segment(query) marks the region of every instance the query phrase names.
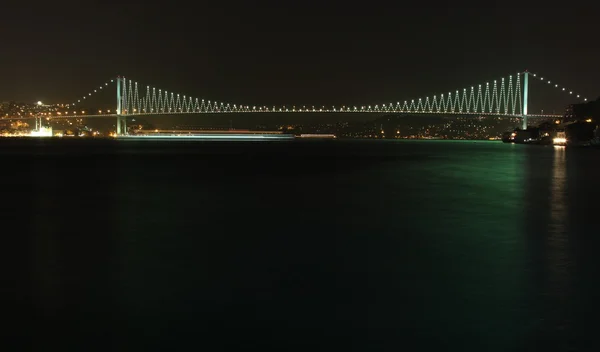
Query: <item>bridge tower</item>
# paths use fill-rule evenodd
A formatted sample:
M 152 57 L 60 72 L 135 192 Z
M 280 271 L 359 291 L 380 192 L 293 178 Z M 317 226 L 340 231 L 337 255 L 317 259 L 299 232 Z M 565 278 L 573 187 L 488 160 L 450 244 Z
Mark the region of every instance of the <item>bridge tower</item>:
M 118 137 L 127 133 L 126 118 L 125 114 L 123 114 L 122 109 L 122 104 L 121 85 L 122 79 L 119 75 L 117 78 L 117 108 L 116 110 L 117 114 L 116 133 Z
M 528 124 L 527 112 L 528 106 L 528 80 L 529 72 L 526 70 L 524 73 L 524 77 L 523 98 L 523 109 L 522 114 L 523 112 L 522 121 L 522 129 L 526 131 Z

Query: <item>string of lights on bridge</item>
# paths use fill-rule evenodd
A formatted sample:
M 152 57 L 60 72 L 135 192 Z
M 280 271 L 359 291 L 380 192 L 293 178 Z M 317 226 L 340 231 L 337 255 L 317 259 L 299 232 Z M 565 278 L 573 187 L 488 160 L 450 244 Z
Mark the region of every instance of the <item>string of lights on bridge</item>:
M 522 106 L 522 91 L 520 74 L 516 74 L 492 82 L 488 82 L 453 92 L 401 102 L 377 105 L 355 106 L 327 107 L 265 106 L 254 106 L 233 104 L 194 98 L 179 94 L 145 86 L 145 92 L 141 91 L 139 83 L 125 78 L 121 79 L 123 96 L 122 101 L 122 113 L 129 115 L 155 114 L 202 113 L 290 112 L 356 112 L 367 113 L 371 112 L 386 113 L 441 113 L 515 115 L 521 114 Z
M 115 79 L 112 79 L 92 90 L 85 95 L 84 95 L 79 99 L 71 104 L 67 105 L 68 106 L 73 108 L 74 109 L 79 105 L 87 100 L 87 98 L 92 97 L 94 94 L 99 93 L 115 83 Z M 111 111 L 109 110 L 105 110 L 109 113 L 111 113 Z M 82 112 L 82 114 L 84 113 L 86 112 Z
M 121 113 L 127 115 L 187 114 L 202 113 L 340 113 L 372 113 L 480 114 L 518 116 L 522 114 L 522 78 L 524 71 L 519 73 L 452 92 L 399 102 L 374 105 L 330 107 L 300 106 L 255 106 L 227 103 L 196 98 L 171 92 L 146 85 L 145 87 L 137 82 L 124 78 L 112 79 L 92 90 L 70 105 L 74 109 L 87 101 L 95 94 L 104 90 L 116 82 L 121 85 L 122 98 Z M 534 78 L 577 97 L 581 99 L 581 95 L 576 93 L 545 78 L 538 74 L 529 72 L 529 79 Z M 97 112 L 112 114 L 111 110 Z M 73 111 L 77 116 L 79 111 Z M 582 99 L 587 102 L 587 97 Z M 85 110 L 80 112 L 85 115 Z
M 553 87 L 562 91 L 566 93 L 567 91 L 569 95 L 573 95 L 577 97 L 575 98 L 581 99 L 585 102 L 587 102 L 587 98 L 583 97 L 579 94 L 576 93 L 572 90 L 555 83 L 551 80 L 544 76 L 536 73 L 533 73 L 529 72 L 530 76 L 534 78 L 534 79 L 538 79 L 542 82 L 552 86 Z

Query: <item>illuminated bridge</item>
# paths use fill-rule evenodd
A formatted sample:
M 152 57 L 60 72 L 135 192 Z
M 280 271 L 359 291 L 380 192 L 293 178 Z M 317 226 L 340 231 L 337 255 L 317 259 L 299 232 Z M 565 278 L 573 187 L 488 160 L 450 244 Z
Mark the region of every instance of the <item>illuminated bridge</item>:
M 319 106 L 266 106 L 248 105 L 201 99 L 145 85 L 124 77 L 114 78 L 95 88 L 68 106 L 67 110 L 43 117 L 50 118 L 112 116 L 117 118 L 117 135 L 124 135 L 127 130 L 127 118 L 132 116 L 147 115 L 199 114 L 246 113 L 389 113 L 479 115 L 517 117 L 522 118 L 522 126 L 526 129 L 528 117 L 563 117 L 559 115 L 527 114 L 529 82 L 532 78 L 541 81 L 545 85 L 584 101 L 588 100 L 573 91 L 535 73 L 524 71 L 453 91 L 414 99 L 368 105 Z M 77 108 L 88 101 L 96 94 L 107 89 L 116 89 L 116 106 L 111 110 L 102 110 L 97 114 L 79 114 Z M 42 126 L 42 117 L 36 117 L 36 125 Z

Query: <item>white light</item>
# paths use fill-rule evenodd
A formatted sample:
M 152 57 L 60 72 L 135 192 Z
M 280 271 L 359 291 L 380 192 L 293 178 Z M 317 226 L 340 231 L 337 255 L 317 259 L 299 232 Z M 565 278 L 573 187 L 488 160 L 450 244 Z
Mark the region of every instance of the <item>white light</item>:
M 43 105 L 44 104 L 40 101 L 38 101 L 37 104 L 39 106 Z
M 563 144 L 567 142 L 566 138 L 554 138 L 553 140 L 554 144 Z

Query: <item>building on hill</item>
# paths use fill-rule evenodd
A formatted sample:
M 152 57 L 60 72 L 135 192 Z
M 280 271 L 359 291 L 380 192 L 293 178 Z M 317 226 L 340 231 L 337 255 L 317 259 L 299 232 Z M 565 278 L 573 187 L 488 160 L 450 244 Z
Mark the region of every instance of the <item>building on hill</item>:
M 569 105 L 566 112 L 565 117 L 565 121 L 581 121 L 592 120 L 588 122 L 596 124 L 600 124 L 600 96 L 597 100 L 584 103 L 574 104 Z

